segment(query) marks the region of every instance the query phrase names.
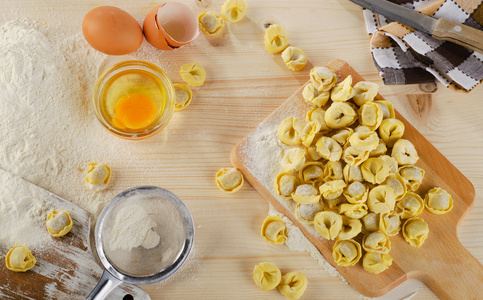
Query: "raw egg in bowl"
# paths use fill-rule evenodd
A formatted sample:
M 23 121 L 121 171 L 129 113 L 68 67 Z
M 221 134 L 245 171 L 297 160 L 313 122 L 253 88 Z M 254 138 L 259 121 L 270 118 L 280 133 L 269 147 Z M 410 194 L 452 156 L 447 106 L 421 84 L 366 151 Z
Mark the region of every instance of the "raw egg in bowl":
M 102 125 L 110 132 L 117 136 L 128 139 L 142 139 L 153 135 L 165 127 L 169 121 L 174 111 L 175 96 L 173 84 L 167 76 L 159 67 L 147 62 L 135 60 L 128 60 L 116 64 L 102 73 L 95 86 L 93 100 L 95 114 Z

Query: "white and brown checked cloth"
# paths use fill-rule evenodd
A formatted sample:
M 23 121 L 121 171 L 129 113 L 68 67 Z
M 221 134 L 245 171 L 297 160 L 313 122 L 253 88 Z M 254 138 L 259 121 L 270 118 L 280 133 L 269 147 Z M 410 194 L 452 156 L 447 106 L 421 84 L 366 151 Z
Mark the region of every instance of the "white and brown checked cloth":
M 371 38 L 370 43 L 372 55 L 376 66 L 386 85 L 394 85 L 423 83 L 439 81 L 446 86 L 457 91 L 469 92 L 483 81 L 483 54 L 466 48 L 450 42 L 442 41 L 433 38 L 429 35 L 388 19 L 369 10 L 363 9 L 367 29 Z M 483 0 L 388 0 L 405 7 L 410 8 L 435 18 L 444 18 L 483 30 Z

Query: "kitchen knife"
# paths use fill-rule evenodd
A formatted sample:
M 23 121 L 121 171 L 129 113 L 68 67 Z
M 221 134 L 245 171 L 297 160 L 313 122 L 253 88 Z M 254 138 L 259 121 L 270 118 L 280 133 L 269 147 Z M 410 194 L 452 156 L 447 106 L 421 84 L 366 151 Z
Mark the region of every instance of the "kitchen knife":
M 403 24 L 426 33 L 431 34 L 433 38 L 452 42 L 481 53 L 483 53 L 483 31 L 455 22 L 442 18 L 437 19 L 420 13 L 410 9 L 385 0 L 350 0 L 350 1 L 374 12 L 381 14 L 388 18 L 399 22 Z

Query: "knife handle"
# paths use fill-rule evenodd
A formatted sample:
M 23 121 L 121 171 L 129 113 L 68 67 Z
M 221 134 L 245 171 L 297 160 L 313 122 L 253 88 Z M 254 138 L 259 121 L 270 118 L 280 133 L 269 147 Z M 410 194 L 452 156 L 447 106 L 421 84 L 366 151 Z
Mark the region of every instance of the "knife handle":
M 483 31 L 455 22 L 446 19 L 440 18 L 437 22 L 432 34 L 433 37 L 440 40 L 444 40 L 452 42 L 473 50 L 478 52 L 483 53 Z

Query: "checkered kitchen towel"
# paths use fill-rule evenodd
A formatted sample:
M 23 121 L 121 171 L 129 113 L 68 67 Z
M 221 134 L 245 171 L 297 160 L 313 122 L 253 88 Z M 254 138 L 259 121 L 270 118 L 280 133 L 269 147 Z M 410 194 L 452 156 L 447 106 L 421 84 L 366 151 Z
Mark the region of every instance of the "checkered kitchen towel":
M 395 85 L 433 82 L 437 80 L 454 90 L 458 91 L 469 92 L 483 81 L 483 54 L 468 49 L 450 42 L 437 40 L 426 34 L 390 20 L 369 10 L 363 10 L 368 32 L 371 37 L 370 45 L 375 64 L 386 85 Z M 444 18 L 483 30 L 483 0 L 388 0 L 436 18 Z

